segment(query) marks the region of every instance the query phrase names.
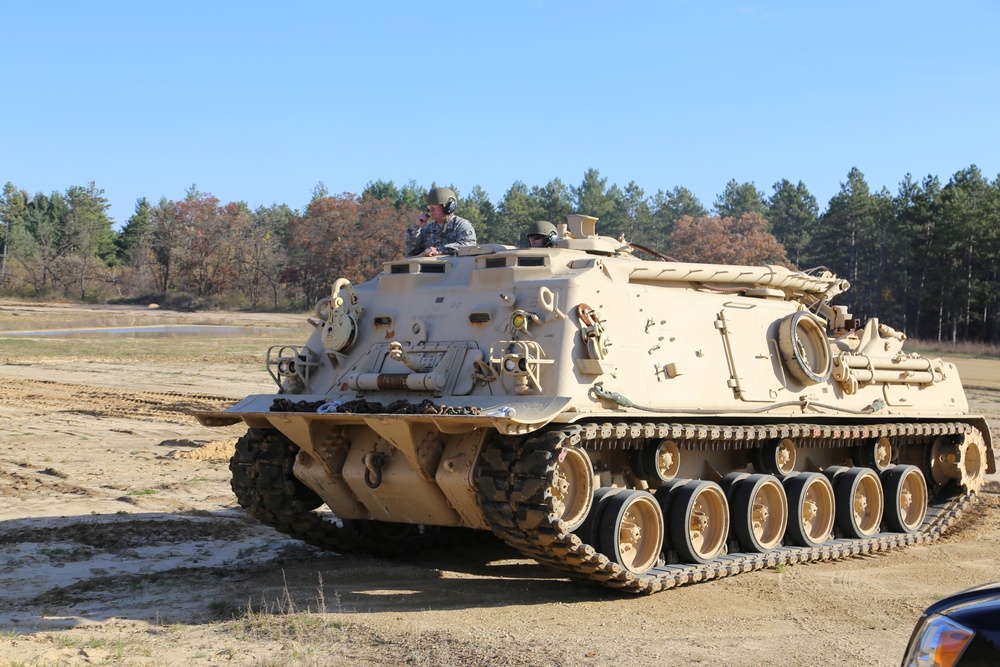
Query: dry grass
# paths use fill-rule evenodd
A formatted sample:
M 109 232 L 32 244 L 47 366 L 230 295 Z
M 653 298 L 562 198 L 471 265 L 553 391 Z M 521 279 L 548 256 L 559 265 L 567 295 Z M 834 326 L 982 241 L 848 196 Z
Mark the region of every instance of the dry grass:
M 904 346 L 905 350 L 930 354 L 957 357 L 986 358 L 1000 358 L 1000 346 L 978 342 L 943 342 L 914 339 L 908 339 Z
M 134 361 L 152 361 L 182 358 L 194 361 L 209 361 L 223 363 L 262 363 L 268 348 L 273 345 L 300 344 L 305 341 L 306 336 L 236 336 L 214 337 L 207 336 L 195 336 L 152 338 L 140 338 L 116 336 L 32 339 L 14 338 L 0 338 L 0 356 L 4 359 L 33 358 L 37 359 L 84 358 L 96 362 L 129 360 Z
M 282 657 L 267 659 L 259 664 L 263 667 L 283 667 L 289 665 L 329 665 L 332 656 L 342 656 L 344 652 L 345 624 L 333 620 L 328 612 L 321 573 L 317 575 L 316 608 L 299 609 L 294 601 L 286 581 L 281 598 L 270 602 L 263 600 L 255 607 L 250 600 L 245 607 L 231 607 L 225 602 L 211 604 L 213 611 L 226 613 L 232 618 L 225 623 L 225 631 L 231 634 L 238 643 L 272 643 L 282 646 Z M 335 606 L 339 606 L 339 600 L 335 600 Z

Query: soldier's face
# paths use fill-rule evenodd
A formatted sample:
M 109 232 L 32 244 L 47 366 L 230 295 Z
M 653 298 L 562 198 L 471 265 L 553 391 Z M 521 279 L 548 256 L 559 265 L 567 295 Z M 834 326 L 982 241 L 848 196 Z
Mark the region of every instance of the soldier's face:
M 444 207 L 439 204 L 429 204 L 428 207 L 429 212 L 432 219 L 439 223 L 446 219 L 446 215 L 444 211 Z

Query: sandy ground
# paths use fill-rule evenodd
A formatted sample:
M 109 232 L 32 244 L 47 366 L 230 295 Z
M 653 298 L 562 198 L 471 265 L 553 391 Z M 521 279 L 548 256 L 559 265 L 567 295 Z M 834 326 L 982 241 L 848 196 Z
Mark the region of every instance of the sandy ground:
M 295 316 L 196 316 L 147 310 L 0 304 L 0 665 L 376 665 L 817 665 L 897 665 L 920 609 L 945 594 L 1000 577 L 1000 477 L 994 474 L 981 500 L 948 536 L 933 544 L 873 556 L 762 571 L 643 597 L 626 596 L 564 579 L 488 540 L 393 561 L 329 554 L 287 539 L 246 519 L 229 490 L 227 460 L 240 428 L 207 429 L 185 414 L 193 408 L 221 408 L 249 393 L 270 392 L 273 385 L 260 362 L 222 363 L 186 357 L 180 342 L 174 355 L 129 359 L 17 354 L 3 330 L 103 325 L 182 322 L 293 326 L 303 319 Z M 1000 425 L 1000 362 L 959 360 L 974 412 L 987 414 L 995 433 Z

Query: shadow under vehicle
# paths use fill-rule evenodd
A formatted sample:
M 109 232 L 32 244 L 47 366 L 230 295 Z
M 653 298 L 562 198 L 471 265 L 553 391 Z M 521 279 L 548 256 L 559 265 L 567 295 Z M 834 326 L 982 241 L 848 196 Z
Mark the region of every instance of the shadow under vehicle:
M 934 540 L 955 520 L 996 467 L 986 420 L 971 414 L 955 366 L 902 349 L 906 336 L 872 318 L 862 325 L 834 300 L 849 284 L 827 271 L 801 272 L 778 266 L 731 266 L 639 259 L 640 247 L 596 234 L 596 218 L 572 214 L 550 248 L 516 249 L 495 244 L 458 249 L 455 255 L 388 261 L 377 278 L 356 286 L 341 278 L 315 307 L 309 341 L 270 348 L 266 364 L 278 391 L 249 397 L 225 411 L 197 413 L 203 425 L 248 424 L 230 464 L 238 503 L 258 520 L 310 544 L 337 551 L 408 552 L 428 542 L 457 539 L 456 528 L 490 531 L 523 554 L 569 575 L 627 591 L 647 593 L 777 565 L 836 559 Z

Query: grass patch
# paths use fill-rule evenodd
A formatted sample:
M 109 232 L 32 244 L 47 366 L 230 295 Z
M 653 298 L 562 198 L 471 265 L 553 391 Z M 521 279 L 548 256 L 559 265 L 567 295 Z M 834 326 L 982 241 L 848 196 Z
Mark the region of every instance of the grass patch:
M 297 658 L 327 658 L 336 654 L 337 647 L 345 640 L 344 623 L 333 621 L 327 611 L 327 605 L 323 589 L 322 575 L 318 574 L 318 581 L 315 608 L 299 609 L 293 599 L 286 584 L 281 598 L 269 603 L 263 600 L 255 607 L 249 600 L 245 607 L 236 607 L 224 601 L 210 602 L 210 610 L 214 612 L 232 613 L 231 620 L 225 623 L 225 627 L 240 641 L 268 641 L 279 642 L 285 645 L 289 654 Z M 330 664 L 322 661 L 316 664 Z M 273 664 L 286 664 L 286 661 Z M 339 599 L 335 602 L 339 607 Z
M 190 479 L 184 480 L 180 483 L 185 484 L 194 484 L 204 482 L 212 482 L 213 480 L 207 477 L 201 476 L 197 476 Z
M 129 492 L 127 495 L 132 496 L 138 496 L 153 495 L 159 492 L 154 489 L 145 488 L 147 489 L 138 490 Z
M 1000 358 L 1000 346 L 978 342 L 943 342 L 913 339 L 908 339 L 904 345 L 904 350 L 938 355 L 975 358 Z
M 135 655 L 149 657 L 153 652 L 153 647 L 143 644 L 136 644 L 128 639 L 121 637 L 80 636 L 69 633 L 62 633 L 57 635 L 51 634 L 49 638 L 55 646 L 60 648 L 83 649 L 96 649 L 107 651 L 109 655 L 100 664 L 119 664 L 126 656 Z
M 86 358 L 91 361 L 112 362 L 126 360 L 168 360 L 183 358 L 223 363 L 262 363 L 267 349 L 272 345 L 303 343 L 306 339 L 305 335 L 298 337 L 243 337 L 221 337 L 147 338 L 143 339 L 105 336 L 100 338 L 31 339 L 3 338 L 5 357 L 12 359 L 33 359 Z

